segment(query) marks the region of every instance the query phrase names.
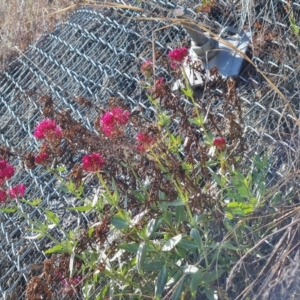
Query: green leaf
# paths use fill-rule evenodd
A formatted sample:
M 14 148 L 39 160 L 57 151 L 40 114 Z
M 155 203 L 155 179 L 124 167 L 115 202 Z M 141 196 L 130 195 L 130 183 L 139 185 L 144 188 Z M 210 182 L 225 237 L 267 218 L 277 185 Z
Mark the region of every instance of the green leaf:
M 161 112 L 163 113 L 158 114 L 158 125 L 163 127 L 164 126 L 168 125 L 170 122 L 170 118 L 167 114 L 166 112 Z
M 177 246 L 187 250 L 191 250 L 198 249 L 198 244 L 193 241 L 188 240 L 184 239 L 182 239 L 178 244 Z
M 88 206 L 84 206 L 72 207 L 68 208 L 68 210 L 81 212 L 85 212 L 89 211 L 93 209 L 92 205 L 86 205 Z
M 226 207 L 228 211 L 232 214 L 243 216 L 245 215 L 253 212 L 255 207 L 255 204 L 249 203 L 233 202 L 229 202 Z
M 178 272 L 175 272 L 169 280 L 166 285 L 166 289 L 169 289 L 173 287 L 178 281 L 181 277 L 182 276 L 182 272 L 180 271 L 176 271 Z
M 204 275 L 204 278 L 205 282 L 210 283 L 218 279 L 225 271 L 224 269 L 219 268 L 216 270 L 214 270 L 209 273 Z
M 115 284 L 113 280 L 110 281 L 109 294 L 109 299 L 113 299 L 114 294 Z
M 277 192 L 270 201 L 272 205 L 275 205 L 281 202 L 282 197 L 282 193 L 281 192 Z
M 161 207 L 163 210 L 163 220 L 168 226 L 172 227 L 172 214 L 166 209 L 167 208 L 163 206 Z
M 190 232 L 190 236 L 195 240 L 199 248 L 202 250 L 202 242 L 199 231 L 197 228 L 192 228 Z
M 31 206 L 38 206 L 42 201 L 42 199 L 40 198 L 36 198 L 38 199 L 33 199 L 32 201 L 28 201 L 23 199 L 21 200 L 20 201 L 27 204 Z
M 147 96 L 152 105 L 157 106 L 158 106 L 158 101 L 153 98 L 149 95 L 147 93 Z
M 190 290 L 193 298 L 194 297 L 195 297 L 199 286 L 201 282 L 203 275 L 203 274 L 200 270 L 196 272 L 197 273 L 192 274 L 190 285 Z
M 103 288 L 102 287 L 101 293 L 97 296 L 97 300 L 104 300 L 105 298 L 106 293 L 107 295 L 108 289 L 110 285 L 109 284 L 107 285 Z
M 213 143 L 214 136 L 212 132 L 208 131 L 209 132 L 206 132 L 204 141 L 209 145 L 212 145 Z
M 49 221 L 54 224 L 57 225 L 59 224 L 59 217 L 54 213 L 48 210 L 45 210 L 45 212 Z
M 227 242 L 228 243 L 223 243 L 219 246 L 221 246 L 221 249 L 228 249 L 236 251 L 240 250 L 240 248 L 232 245 L 231 243 Z
M 225 187 L 227 180 L 226 182 L 226 177 L 224 176 L 219 176 L 216 174 L 215 173 L 215 172 L 210 169 L 209 170 L 210 172 L 215 181 L 221 188 Z
M 94 227 L 90 227 L 88 230 L 88 237 L 91 238 L 93 234 L 94 230 Z
M 139 274 L 143 274 L 143 270 L 142 270 L 144 262 L 145 262 L 146 254 L 147 252 L 146 243 L 144 242 L 140 244 L 138 249 L 137 252 L 137 267 Z
M 172 300 L 179 300 L 181 297 L 182 292 L 183 288 L 184 279 L 182 279 L 177 286 L 173 294 L 172 295 Z
M 64 251 L 63 252 L 64 248 L 63 245 L 59 244 L 60 245 L 57 245 L 45 251 L 45 254 L 58 253 L 63 253 Z
M 175 210 L 176 219 L 177 223 L 177 225 L 180 225 L 181 222 L 187 220 L 186 210 L 180 206 L 177 206 Z
M 157 273 L 160 269 L 161 271 L 161 267 L 165 262 L 166 261 L 162 259 L 158 260 L 149 259 L 147 256 L 143 265 L 143 270 L 145 271 L 149 271 L 151 272 L 155 271 Z
M 185 205 L 183 201 L 180 199 L 178 199 L 172 202 L 164 202 L 160 203 L 160 207 L 168 207 L 172 206 L 176 207 L 177 206 L 181 206 Z
M 17 210 L 17 208 L 12 208 L 14 207 L 10 208 L 8 208 L 2 207 L 4 208 L 0 208 L 0 211 L 6 213 L 15 213 Z
M 215 300 L 219 298 L 215 298 L 215 293 L 212 289 L 211 287 L 206 286 L 204 289 L 206 297 L 210 300 Z
M 119 245 L 119 248 L 125 250 L 129 252 L 136 253 L 137 253 L 138 247 L 139 249 L 139 244 L 137 243 L 131 243 L 127 244 L 128 243 Z
M 111 222 L 113 226 L 117 228 L 118 229 L 124 229 L 128 227 L 129 226 L 129 222 L 122 216 L 121 216 L 120 213 L 117 214 L 113 217 Z
M 191 99 L 193 96 L 193 92 L 191 88 L 189 86 L 187 89 L 181 88 L 181 90 L 184 94 L 186 96 Z
M 161 222 L 161 219 L 152 219 L 148 222 L 147 229 L 147 237 L 150 238 L 154 232 L 158 229 Z
M 65 172 L 66 170 L 67 169 L 63 166 L 60 166 L 56 168 L 56 171 L 59 172 Z
M 155 285 L 155 297 L 161 297 L 164 290 L 165 286 L 167 282 L 168 274 L 166 264 L 164 264 L 161 270 L 158 275 Z
M 146 199 L 147 195 L 146 193 L 132 190 L 131 192 L 139 201 L 144 202 Z
M 119 194 L 117 186 L 115 181 L 113 177 L 112 180 L 112 185 L 114 192 L 112 197 L 113 199 L 114 204 L 116 207 L 119 201 Z
M 167 241 L 165 245 L 163 246 L 161 250 L 164 251 L 169 251 L 171 250 L 182 240 L 183 236 L 184 235 L 180 234 L 178 235 L 174 237 L 173 237 Z

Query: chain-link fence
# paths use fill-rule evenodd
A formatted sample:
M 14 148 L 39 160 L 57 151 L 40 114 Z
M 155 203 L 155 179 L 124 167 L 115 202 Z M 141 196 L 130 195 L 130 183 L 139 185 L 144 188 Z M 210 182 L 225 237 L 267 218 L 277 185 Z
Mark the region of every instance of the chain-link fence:
M 88 129 L 93 130 L 93 120 L 99 115 L 96 110 L 82 107 L 78 103 L 78 98 L 87 99 L 100 107 L 111 97 L 118 97 L 133 110 L 139 105 L 145 109 L 148 119 L 152 116 L 151 106 L 141 89 L 139 69 L 141 62 L 152 57 L 152 41 L 157 52 L 166 53 L 172 48 L 190 42 L 184 31 L 179 25 L 174 24 L 170 26 L 168 20 L 176 6 L 176 1 L 129 1 L 143 10 L 131 10 L 124 8 L 83 7 L 75 11 L 66 22 L 58 24 L 54 31 L 44 36 L 10 65 L 0 78 L 0 146 L 6 146 L 17 153 L 38 152 L 38 143 L 33 136 L 34 127 L 41 118 L 41 99 L 45 96 L 51 96 L 57 109 L 62 110 L 69 109 L 74 118 L 81 121 Z M 264 28 L 261 34 L 252 32 L 252 48 L 248 51 L 254 63 L 273 83 L 280 91 L 281 95 L 266 82 L 253 66 L 245 64 L 237 85 L 240 99 L 243 103 L 245 136 L 250 147 L 247 153 L 250 158 L 255 152 L 260 154 L 268 149 L 272 154 L 274 174 L 270 174 L 270 179 L 279 179 L 298 167 L 299 151 L 299 92 L 299 59 L 298 48 L 294 36 L 289 29 L 283 1 L 239 1 L 235 4 L 229 4 L 225 1 L 218 1 L 218 5 L 207 14 L 193 13 L 194 19 L 218 34 L 227 25 L 251 31 L 258 25 Z M 32 271 L 40 268 L 46 256 L 43 252 L 51 245 L 48 239 L 29 239 L 30 223 L 18 215 L 0 212 L 0 298 L 5 299 L 25 299 L 25 284 L 30 280 Z M 63 194 L 60 186 L 50 172 L 41 167 L 31 170 L 19 164 L 19 169 L 11 184 L 24 183 L 27 187 L 26 198 L 31 199 L 42 198 L 41 207 L 45 207 L 61 216 L 63 229 L 70 230 L 88 222 L 89 216 L 69 211 L 65 207 L 76 206 L 76 201 L 67 194 Z M 37 207 L 24 210 L 24 215 L 31 219 L 46 220 L 43 212 Z M 294 19 L 299 20 L 300 4 L 293 3 Z M 223 95 L 216 90 L 215 99 L 216 106 L 221 104 Z M 160 16 L 166 18 L 158 20 L 138 20 L 137 17 L 151 17 Z M 193 11 L 197 10 L 198 1 L 189 1 L 188 5 Z M 298 186 L 290 179 L 288 191 Z M 157 72 L 168 76 L 168 71 L 158 67 Z M 64 239 L 63 232 L 56 231 L 56 236 L 60 239 Z M 179 6 L 184 1 L 178 1 Z

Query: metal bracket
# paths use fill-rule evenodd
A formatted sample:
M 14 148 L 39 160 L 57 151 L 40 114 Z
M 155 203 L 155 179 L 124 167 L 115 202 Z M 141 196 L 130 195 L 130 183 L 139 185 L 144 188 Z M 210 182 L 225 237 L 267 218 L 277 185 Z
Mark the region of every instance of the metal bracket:
M 190 84 L 194 87 L 201 86 L 203 83 L 203 75 L 192 67 L 197 63 L 201 62 L 206 71 L 206 77 L 208 81 L 210 78 L 208 70 L 216 66 L 219 72 L 223 78 L 236 77 L 239 75 L 243 61 L 243 56 L 234 48 L 236 48 L 244 54 L 246 53 L 250 40 L 248 35 L 243 31 L 239 31 L 232 27 L 225 27 L 218 36 L 226 42 L 218 41 L 220 42 L 215 43 L 216 47 L 208 47 L 206 50 L 205 44 L 201 45 L 197 45 L 194 40 L 194 36 L 192 36 L 192 46 L 189 51 L 189 58 L 182 64 L 188 77 Z M 173 87 L 173 90 L 177 90 L 184 85 L 177 80 Z M 212 40 L 205 32 L 200 34 L 207 37 L 208 41 Z M 181 24 L 186 28 L 185 23 Z M 210 42 L 210 46 L 214 43 Z

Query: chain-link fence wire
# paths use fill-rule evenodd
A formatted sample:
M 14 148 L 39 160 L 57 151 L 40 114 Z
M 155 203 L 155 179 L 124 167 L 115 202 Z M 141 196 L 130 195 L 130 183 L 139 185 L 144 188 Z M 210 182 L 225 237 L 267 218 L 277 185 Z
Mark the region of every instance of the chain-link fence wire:
M 74 97 L 84 97 L 101 107 L 112 95 L 121 98 L 132 110 L 139 105 L 145 108 L 145 117 L 152 118 L 153 109 L 141 90 L 139 68 L 141 61 L 152 57 L 152 34 L 155 29 L 155 49 L 167 53 L 170 49 L 190 41 L 183 29 L 178 25 L 171 26 L 167 20 L 137 20 L 136 17 L 149 17 L 156 16 L 171 17 L 176 5 L 187 5 L 192 11 L 198 11 L 199 1 L 190 1 L 186 4 L 180 1 L 130 1 L 131 5 L 141 7 L 143 12 L 117 8 L 83 7 L 74 12 L 68 21 L 59 23 L 54 31 L 46 35 L 13 62 L 0 78 L 0 122 L 1 145 L 22 153 L 38 151 L 38 144 L 32 133 L 41 116 L 42 111 L 38 100 L 44 95 L 50 95 L 59 110 L 69 109 L 74 118 L 83 122 L 86 127 L 93 131 L 92 121 L 97 117 L 98 112 L 87 108 L 83 108 L 74 101 Z M 299 154 L 299 134 L 297 120 L 299 116 L 299 59 L 297 38 L 289 26 L 291 16 L 299 27 L 300 4 L 294 3 L 290 4 L 293 15 L 287 9 L 287 3 L 283 1 L 243 1 L 239 2 L 219 1 L 207 12 L 193 14 L 194 19 L 217 34 L 227 25 L 251 31 L 252 35 L 252 48 L 249 52 L 255 65 L 267 76 L 287 99 L 289 106 L 279 94 L 267 84 L 253 66 L 245 64 L 238 85 L 239 99 L 243 102 L 245 135 L 250 146 L 247 155 L 251 158 L 254 153 L 262 154 L 266 151 L 272 154 L 273 163 L 269 181 L 269 186 L 285 177 L 289 172 L 297 171 Z M 3 299 L 25 299 L 25 286 L 32 276 L 32 266 L 41 266 L 46 256 L 43 252 L 52 244 L 46 239 L 28 239 L 31 225 L 26 219 L 14 214 L 0 213 L 0 294 Z M 61 227 L 68 231 L 91 223 L 93 216 L 72 212 L 65 208 L 78 205 L 76 200 L 69 195 L 62 193 L 61 188 L 51 173 L 40 167 L 30 170 L 19 165 L 19 169 L 11 184 L 24 183 L 27 187 L 26 198 L 31 199 L 42 198 L 41 206 L 57 213 L 62 221 Z M 26 207 L 24 213 L 29 219 L 45 220 L 45 216 L 41 208 L 30 208 Z M 289 195 L 298 187 L 296 176 L 283 185 L 282 192 Z M 216 91 L 214 110 L 222 117 L 222 94 Z M 51 232 L 58 239 L 64 239 L 64 233 L 58 230 Z M 267 241 L 266 247 L 274 248 L 275 241 Z M 167 71 L 159 67 L 157 72 L 168 76 Z M 95 191 L 96 186 L 90 185 L 90 194 Z M 282 299 L 289 299 L 286 293 Z M 289 256 L 293 259 L 293 253 Z

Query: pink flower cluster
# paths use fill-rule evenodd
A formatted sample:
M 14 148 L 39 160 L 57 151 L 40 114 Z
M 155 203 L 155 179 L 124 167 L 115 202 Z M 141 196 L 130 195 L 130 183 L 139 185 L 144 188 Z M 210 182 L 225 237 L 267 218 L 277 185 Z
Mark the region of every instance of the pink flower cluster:
M 8 163 L 8 162 L 4 160 L 0 160 L 0 184 L 4 183 L 6 181 L 11 178 L 14 174 L 14 167 Z
M 11 198 L 17 199 L 24 196 L 26 190 L 26 186 L 22 184 L 18 184 L 18 185 L 8 190 L 8 193 Z
M 0 204 L 5 202 L 7 199 L 7 195 L 6 191 L 1 189 L 0 192 Z
M 56 124 L 55 120 L 47 119 L 45 119 L 39 123 L 35 129 L 34 134 L 34 136 L 38 139 L 47 139 L 51 141 L 56 141 L 61 139 L 62 137 L 62 131 L 60 127 Z
M 189 53 L 187 48 L 183 47 L 181 48 L 177 48 L 169 52 L 168 55 L 171 59 L 172 61 L 181 62 L 179 63 L 183 62 L 184 59 L 188 54 Z
M 151 135 L 147 133 L 139 133 L 138 135 L 137 133 L 137 138 L 138 142 L 137 149 L 142 152 L 146 151 L 155 141 Z
M 102 129 L 102 130 L 106 136 L 111 137 L 117 134 L 118 130 L 120 126 L 125 126 L 129 120 L 130 115 L 129 111 L 124 110 L 121 108 L 117 107 L 105 113 L 100 119 L 100 125 Z
M 98 153 L 93 153 L 89 155 L 86 155 L 82 158 L 83 168 L 85 171 L 90 172 L 97 172 L 101 170 L 104 165 L 104 160 L 100 154 Z
M 35 163 L 38 164 L 45 164 L 49 157 L 49 155 L 45 152 L 40 152 L 35 158 Z
M 220 138 L 215 138 L 213 142 L 213 145 L 218 149 L 223 150 L 226 146 L 226 139 L 223 137 L 218 137 Z
M 13 166 L 8 163 L 8 162 L 4 160 L 0 160 L 0 203 L 4 203 L 6 201 L 8 197 L 15 199 L 17 199 L 24 196 L 26 189 L 25 185 L 21 184 L 19 184 L 16 186 L 6 191 L 4 188 L 4 183 L 8 180 L 13 176 L 15 171 Z
M 153 73 L 153 62 L 150 60 L 146 60 L 141 66 L 141 73 L 147 77 L 150 77 Z
M 81 277 L 79 276 L 76 277 L 67 279 L 65 279 L 65 278 L 61 280 L 62 285 L 63 283 L 63 288 L 60 292 L 63 294 L 68 294 L 70 296 L 74 295 L 76 293 L 76 289 L 78 285 L 81 281 Z
M 45 142 L 41 145 L 40 151 L 36 157 L 35 158 L 35 163 L 38 164 L 45 164 L 49 158 L 49 144 Z
M 22 184 L 19 184 L 6 191 L 2 189 L 0 191 L 0 203 L 5 203 L 8 197 L 8 196 L 12 199 L 18 199 L 24 196 L 26 190 L 26 186 Z

